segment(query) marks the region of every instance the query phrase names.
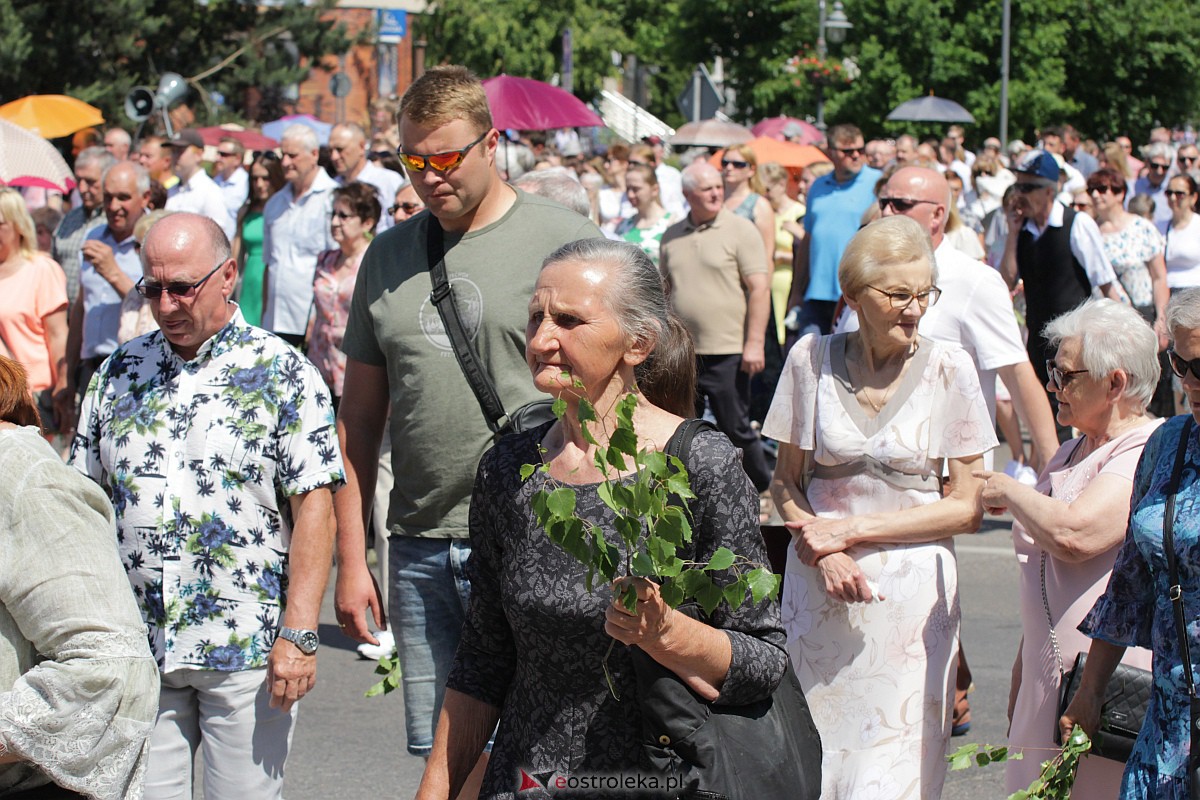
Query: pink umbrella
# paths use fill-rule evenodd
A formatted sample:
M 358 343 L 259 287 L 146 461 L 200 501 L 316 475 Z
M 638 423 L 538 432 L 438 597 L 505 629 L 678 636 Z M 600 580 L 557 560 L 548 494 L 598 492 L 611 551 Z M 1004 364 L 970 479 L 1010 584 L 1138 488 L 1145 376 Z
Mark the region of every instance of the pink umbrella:
M 562 89 L 543 82 L 531 79 L 501 75 L 482 81 L 493 116 L 493 123 L 497 129 L 542 130 L 561 128 L 605 126 L 604 121 L 575 96 Z
M 824 141 L 825 137 L 823 133 L 813 125 L 803 120 L 785 116 L 778 116 L 761 120 L 751 130 L 756 137 L 767 137 L 785 141 L 784 129 L 791 125 L 799 126 L 801 132 L 797 144 L 815 145 Z
M 6 120 L 0 119 L 0 183 L 15 186 L 30 186 L 53 189 L 67 193 L 74 185 L 72 174 L 64 159 L 50 143 L 36 134 Z
M 228 137 L 238 140 L 247 150 L 256 151 L 273 150 L 279 146 L 279 141 L 256 131 L 224 126 L 214 126 L 197 129 L 206 145 L 218 146 L 221 138 Z

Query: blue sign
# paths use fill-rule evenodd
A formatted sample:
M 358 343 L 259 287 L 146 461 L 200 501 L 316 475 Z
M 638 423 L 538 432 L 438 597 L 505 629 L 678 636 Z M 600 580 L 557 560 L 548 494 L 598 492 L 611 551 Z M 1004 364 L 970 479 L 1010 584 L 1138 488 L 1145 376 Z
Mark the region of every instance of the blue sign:
M 407 15 L 405 11 L 393 9 L 377 9 L 378 40 L 382 42 L 398 42 L 405 36 L 407 27 Z

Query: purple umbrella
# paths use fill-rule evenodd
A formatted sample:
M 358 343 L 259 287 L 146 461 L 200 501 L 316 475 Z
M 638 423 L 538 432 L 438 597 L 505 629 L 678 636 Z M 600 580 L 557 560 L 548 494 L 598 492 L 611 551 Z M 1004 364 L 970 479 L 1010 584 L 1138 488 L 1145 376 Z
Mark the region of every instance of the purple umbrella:
M 604 121 L 575 96 L 560 88 L 532 79 L 501 75 L 482 81 L 492 114 L 494 126 L 498 129 L 543 130 L 562 128 L 605 126 Z

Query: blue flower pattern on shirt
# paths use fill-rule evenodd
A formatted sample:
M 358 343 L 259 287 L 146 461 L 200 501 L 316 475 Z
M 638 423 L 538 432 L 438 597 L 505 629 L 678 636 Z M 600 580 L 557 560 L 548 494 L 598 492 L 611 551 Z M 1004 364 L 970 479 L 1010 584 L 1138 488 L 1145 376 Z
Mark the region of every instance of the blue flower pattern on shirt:
M 328 389 L 314 366 L 276 336 L 246 324 L 239 311 L 188 363 L 179 358 L 158 331 L 124 344 L 97 372 L 88 390 L 72 452 L 72 463 L 103 486 L 116 510 L 121 557 L 148 627 L 148 636 L 161 669 L 194 668 L 230 671 L 264 667 L 283 614 L 287 598 L 288 550 L 293 525 L 288 498 L 322 487 L 336 488 L 344 480 Z
M 1185 800 L 1189 797 L 1187 773 L 1190 710 L 1173 609 L 1169 597 L 1167 564 L 1163 547 L 1164 504 L 1185 416 L 1169 419 L 1149 437 L 1135 474 L 1128 534 L 1115 562 L 1108 587 L 1079 627 L 1083 633 L 1118 645 L 1147 647 L 1153 651 L 1154 693 L 1146 719 L 1125 770 L 1120 798 L 1148 797 Z M 1200 661 L 1200 540 L 1200 427 L 1195 427 L 1190 437 L 1176 507 L 1173 531 L 1194 673 Z

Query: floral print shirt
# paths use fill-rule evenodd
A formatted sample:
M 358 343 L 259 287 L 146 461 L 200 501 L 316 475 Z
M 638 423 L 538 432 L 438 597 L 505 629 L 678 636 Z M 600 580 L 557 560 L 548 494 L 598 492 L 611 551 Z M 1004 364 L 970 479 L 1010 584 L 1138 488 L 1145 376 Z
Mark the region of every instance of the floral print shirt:
M 288 498 L 323 487 L 340 487 L 344 476 L 328 389 L 314 366 L 276 336 L 247 324 L 238 309 L 226 326 L 202 345 L 194 360 L 183 361 L 158 330 L 122 345 L 95 374 L 84 401 L 71 455 L 72 465 L 102 485 L 116 511 L 119 552 L 146 624 L 151 648 L 163 672 L 184 668 L 235 671 L 265 666 L 286 604 L 289 547 L 293 523 Z

